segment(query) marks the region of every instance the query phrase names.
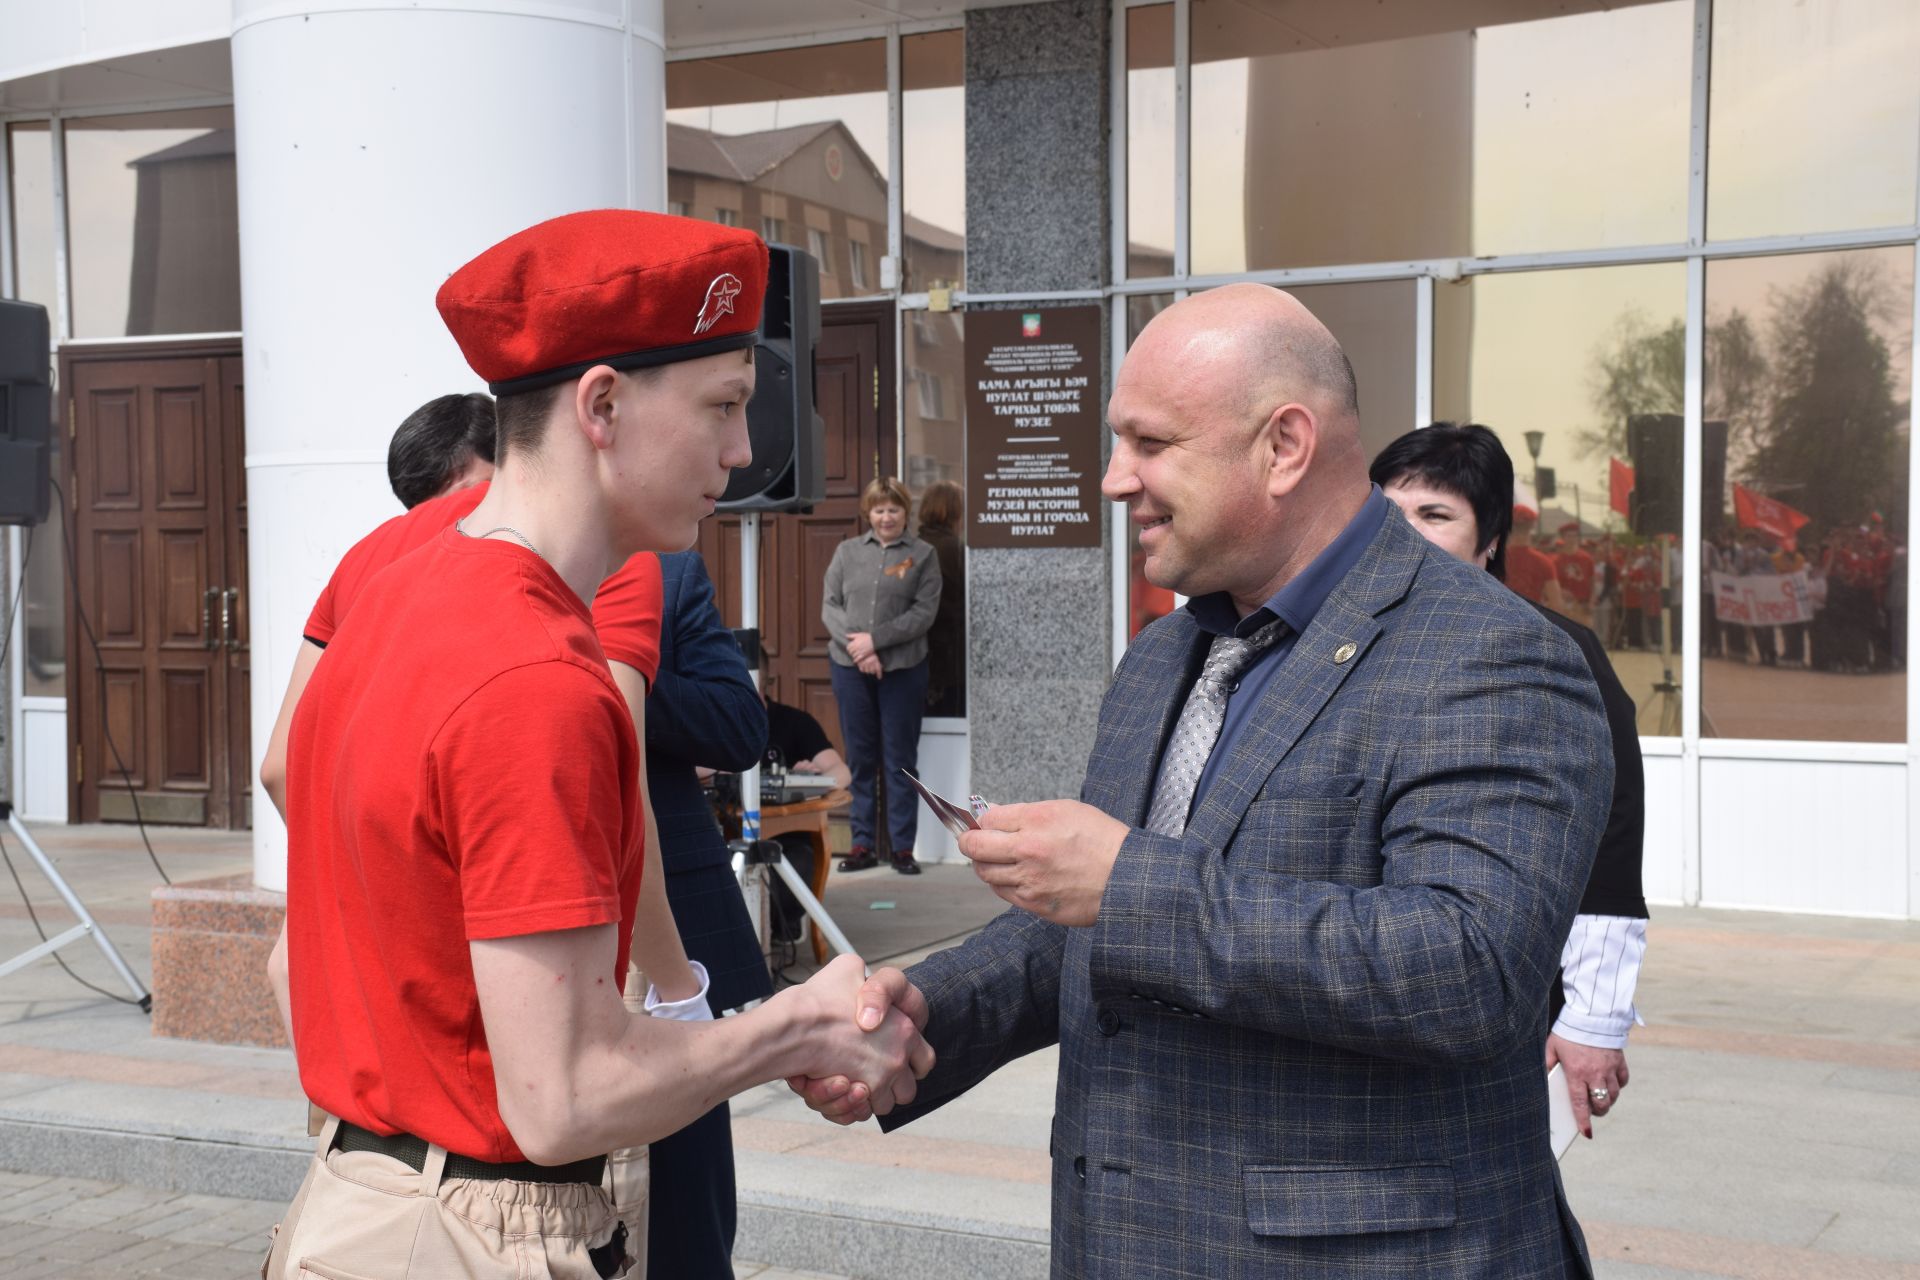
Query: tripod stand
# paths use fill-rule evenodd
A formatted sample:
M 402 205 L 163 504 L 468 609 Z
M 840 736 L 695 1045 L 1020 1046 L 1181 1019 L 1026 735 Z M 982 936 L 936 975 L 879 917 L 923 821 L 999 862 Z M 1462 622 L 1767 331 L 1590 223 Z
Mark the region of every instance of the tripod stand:
M 740 775 L 741 840 L 732 845 L 734 874 L 744 893 L 755 876 L 763 877 L 768 866 L 784 880 L 814 925 L 840 955 L 854 952 L 852 945 L 799 874 L 787 862 L 777 841 L 760 840 L 762 768 L 758 762 Z M 759 512 L 750 510 L 741 512 L 740 541 L 741 630 L 752 632 L 753 653 L 747 654 L 751 680 L 759 687 Z M 745 893 L 757 936 L 761 933 L 760 894 Z
M 1654 685 L 1648 699 L 1639 705 L 1636 717 L 1644 713 L 1655 697 L 1659 697 L 1661 704 L 1659 727 L 1654 732 L 1662 736 L 1679 736 L 1681 732 L 1681 705 L 1679 695 L 1679 686 L 1670 667 L 1664 668 L 1662 679 Z
M 0 964 L 0 977 L 4 977 L 84 937 L 91 936 L 107 960 L 134 995 L 142 1010 L 151 1013 L 152 998 L 82 902 L 67 884 L 52 862 L 34 840 L 9 803 L 0 800 L 0 815 L 80 923 Z
M 783 880 L 814 926 L 839 955 L 853 952 L 853 946 L 812 892 L 806 881 L 785 858 L 783 849 L 777 840 L 740 840 L 730 844 L 734 873 L 744 889 L 755 875 L 763 876 L 768 867 Z M 759 905 L 761 898 L 756 892 L 747 895 L 748 910 L 753 919 L 756 935 L 760 933 Z

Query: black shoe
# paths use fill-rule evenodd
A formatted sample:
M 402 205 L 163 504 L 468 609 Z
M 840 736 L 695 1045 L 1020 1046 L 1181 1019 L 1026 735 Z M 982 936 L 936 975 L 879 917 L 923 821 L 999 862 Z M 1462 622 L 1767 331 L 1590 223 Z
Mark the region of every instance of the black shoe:
M 892 867 L 898 874 L 916 876 L 921 874 L 921 868 L 913 856 L 909 855 L 903 858 L 897 857 L 891 860 Z
M 856 872 L 875 868 L 880 864 L 872 849 L 863 845 L 855 845 L 850 850 L 846 858 L 840 863 L 838 870 L 842 872 Z

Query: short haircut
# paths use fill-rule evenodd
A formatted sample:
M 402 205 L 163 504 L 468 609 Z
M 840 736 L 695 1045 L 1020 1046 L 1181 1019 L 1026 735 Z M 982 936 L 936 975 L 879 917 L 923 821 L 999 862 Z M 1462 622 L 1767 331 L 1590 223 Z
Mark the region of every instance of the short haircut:
M 956 530 L 964 513 L 964 495 L 959 485 L 952 481 L 940 480 L 930 485 L 922 492 L 919 523 L 922 530 L 930 528 L 951 531 Z
M 510 456 L 536 453 L 545 435 L 547 420 L 554 406 L 563 394 L 571 395 L 578 381 L 570 381 L 556 386 L 501 396 L 497 403 L 498 435 L 498 460 L 503 462 Z
M 1495 548 L 1487 569 L 1504 582 L 1506 542 L 1513 525 L 1514 479 L 1511 460 L 1497 436 L 1483 425 L 1439 422 L 1423 429 L 1416 429 L 1389 443 L 1373 461 L 1369 470 L 1370 479 L 1384 489 L 1410 478 L 1465 500 L 1475 513 L 1478 539 L 1476 553 Z
M 497 461 L 503 461 L 511 455 L 528 455 L 538 452 L 546 432 L 548 420 L 559 403 L 573 396 L 579 384 L 578 377 L 551 386 L 500 396 L 497 403 L 498 435 Z M 644 384 L 651 382 L 662 375 L 665 365 L 615 371 L 619 376 Z
M 409 510 L 439 493 L 476 458 L 492 464 L 496 453 L 496 422 L 494 401 L 483 393 L 445 394 L 421 405 L 405 418 L 391 439 L 387 465 L 390 484 L 396 496 Z
M 864 489 L 860 501 L 860 512 L 863 517 L 868 516 L 872 509 L 882 504 L 891 503 L 901 508 L 903 512 L 911 509 L 911 499 L 905 487 L 896 477 L 875 477 Z
M 1323 326 L 1294 324 L 1283 327 L 1271 326 L 1259 336 L 1253 360 L 1267 372 L 1276 375 L 1290 398 L 1311 387 L 1326 394 L 1336 407 L 1358 419 L 1359 409 L 1357 381 L 1351 362 L 1336 339 Z M 1256 387 L 1268 385 L 1256 380 Z

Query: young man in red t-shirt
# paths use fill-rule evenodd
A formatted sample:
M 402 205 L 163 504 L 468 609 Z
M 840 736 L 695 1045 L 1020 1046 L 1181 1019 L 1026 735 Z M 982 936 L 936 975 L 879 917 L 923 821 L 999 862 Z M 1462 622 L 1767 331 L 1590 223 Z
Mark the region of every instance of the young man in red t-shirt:
M 668 1134 L 751 1084 L 794 1075 L 849 1077 L 885 1108 L 909 1098 L 932 1057 L 914 1024 L 924 1007 L 853 1022 L 862 964 L 850 956 L 745 1015 L 696 1026 L 633 1014 L 620 1000 L 642 863 L 638 741 L 585 603 L 634 552 L 687 547 L 735 468 L 749 460 L 743 407 L 752 390 L 754 327 L 765 285 L 766 247 L 751 233 L 629 210 L 563 216 L 507 239 L 452 275 L 437 301 L 464 354 L 499 398 L 498 473 L 470 515 L 369 579 L 298 702 L 290 739 L 288 940 L 296 1051 L 306 1092 L 333 1117 L 271 1258 L 269 1275 L 288 1276 L 306 1259 L 364 1275 L 617 1275 L 626 1262 L 612 1203 L 600 1188 L 606 1152 Z
M 461 484 L 457 475 L 444 492 L 383 523 L 348 550 L 318 598 L 303 629 L 303 639 L 260 771 L 262 786 L 278 812 L 285 816 L 286 745 L 294 714 L 318 660 L 362 590 L 379 571 L 423 545 L 470 513 L 488 491 L 488 482 Z M 603 583 L 593 605 L 594 626 L 643 742 L 645 697 L 658 669 L 662 579 L 656 553 L 642 551 Z M 635 964 L 653 986 L 646 994 L 656 1015 L 696 1020 L 704 1006 L 705 976 L 688 960 L 675 928 L 660 876 L 643 880 L 636 930 Z M 284 925 L 269 959 L 269 976 L 289 1037 L 293 1034 Z M 651 806 L 647 804 L 642 781 L 647 847 L 655 847 Z

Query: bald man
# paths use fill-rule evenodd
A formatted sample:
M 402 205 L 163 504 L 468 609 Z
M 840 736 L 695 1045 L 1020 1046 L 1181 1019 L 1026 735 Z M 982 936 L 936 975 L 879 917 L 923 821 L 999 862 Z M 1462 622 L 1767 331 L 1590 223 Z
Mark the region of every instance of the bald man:
M 1013 906 L 978 935 L 901 973 L 882 969 L 860 992 L 864 1019 L 891 1003 L 922 1021 L 940 1059 L 914 1104 L 884 1117 L 889 1130 L 955 1097 L 1010 1060 L 1058 1042 L 1051 1263 L 1054 1277 L 1586 1277 L 1586 1251 L 1556 1175 L 1539 1047 L 1547 1031 L 1546 995 L 1609 809 L 1612 767 L 1602 703 L 1577 647 L 1521 599 L 1421 538 L 1368 481 L 1352 369 L 1332 336 L 1291 296 L 1259 285 L 1234 285 L 1175 304 L 1146 327 L 1119 371 L 1108 410 L 1114 441 L 1103 491 L 1131 509 L 1150 582 L 1191 598 L 1132 643 L 1107 693 L 1081 799 L 995 807 L 960 843 L 981 878 Z M 829 1079 L 790 1081 L 817 1110 L 844 1123 L 866 1116 L 864 1089 Z

